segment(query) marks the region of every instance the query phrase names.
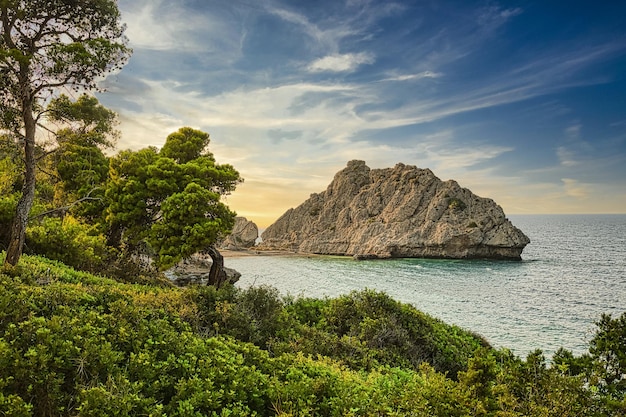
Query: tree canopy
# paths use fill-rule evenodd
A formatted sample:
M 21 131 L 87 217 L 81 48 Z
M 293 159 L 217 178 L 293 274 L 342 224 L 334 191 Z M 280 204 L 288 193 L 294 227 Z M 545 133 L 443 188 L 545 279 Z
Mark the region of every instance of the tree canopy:
M 90 90 L 96 88 L 99 78 L 123 65 L 130 54 L 123 33 L 125 29 L 120 20 L 120 15 L 116 0 L 1 0 L 0 8 L 0 92 L 1 128 L 9 131 L 20 139 L 24 157 L 24 169 L 22 193 L 16 208 L 16 214 L 11 229 L 11 234 L 5 264 L 15 265 L 22 253 L 28 216 L 34 200 L 36 176 L 35 134 L 46 100 L 54 96 L 59 88 L 71 88 L 75 90 Z
M 232 192 L 242 180 L 238 172 L 229 164 L 217 164 L 213 155 L 208 150 L 209 134 L 185 126 L 169 136 L 160 151 L 153 147 L 132 151 L 123 151 L 110 160 L 110 180 L 106 194 L 108 205 L 106 213 L 109 230 L 109 244 L 116 247 L 125 245 L 131 249 L 147 242 L 155 253 L 157 266 L 163 268 L 173 265 L 178 261 L 212 245 L 220 238 L 232 230 L 235 214 L 220 200 L 221 196 Z

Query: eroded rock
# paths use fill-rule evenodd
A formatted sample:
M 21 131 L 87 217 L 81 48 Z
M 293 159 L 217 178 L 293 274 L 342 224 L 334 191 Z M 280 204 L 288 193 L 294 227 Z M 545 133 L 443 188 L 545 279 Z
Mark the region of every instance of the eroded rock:
M 313 195 L 301 205 L 286 212 L 262 234 L 261 250 L 283 250 L 304 253 L 353 256 L 358 259 L 409 257 L 519 259 L 524 248 L 531 240 L 507 219 L 501 207 L 491 199 L 479 197 L 453 180 L 442 181 L 429 170 L 401 164 L 385 169 L 370 169 L 363 161 L 349 161 L 346 168 L 336 174 L 326 191 Z
M 254 222 L 248 220 L 244 217 L 236 217 L 234 226 L 232 232 L 224 241 L 220 246 L 220 248 L 230 250 L 238 250 L 247 249 L 254 246 L 259 235 L 258 228 Z

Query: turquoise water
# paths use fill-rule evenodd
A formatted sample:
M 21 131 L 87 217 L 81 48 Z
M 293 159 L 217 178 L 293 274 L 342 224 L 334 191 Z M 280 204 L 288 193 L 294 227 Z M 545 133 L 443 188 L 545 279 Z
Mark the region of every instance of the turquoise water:
M 561 346 L 580 354 L 588 350 L 588 343 L 594 332 L 594 323 L 602 313 L 620 314 L 626 310 L 626 215 L 519 215 L 508 218 L 528 235 L 531 241 L 522 254 L 523 262 L 402 259 L 393 260 L 355 261 L 350 258 L 330 257 L 273 257 L 263 256 L 227 258 L 226 265 L 241 272 L 240 287 L 272 285 L 283 293 L 298 296 L 330 297 L 365 288 L 380 290 L 433 316 L 484 335 L 495 347 L 508 347 L 521 357 L 535 349 L 541 349 L 549 356 Z

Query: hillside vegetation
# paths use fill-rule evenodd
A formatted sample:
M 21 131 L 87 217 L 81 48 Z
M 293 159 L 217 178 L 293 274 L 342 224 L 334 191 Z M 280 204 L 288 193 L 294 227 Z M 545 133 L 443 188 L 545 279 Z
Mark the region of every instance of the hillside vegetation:
M 0 272 L 0 415 L 15 416 L 401 416 L 523 416 L 621 415 L 626 409 L 624 398 L 624 345 L 619 345 L 626 331 L 626 315 L 616 319 L 604 316 L 589 355 L 576 357 L 562 350 L 553 359 L 553 366 L 548 366 L 541 352 L 534 352 L 524 361 L 505 350 L 497 351 L 476 335 L 444 323 L 375 291 L 366 290 L 332 299 L 283 298 L 272 288 L 197 287 L 179 289 L 157 280 L 146 284 L 122 283 L 75 270 L 60 263 L 39 257 L 24 256 L 17 267 Z

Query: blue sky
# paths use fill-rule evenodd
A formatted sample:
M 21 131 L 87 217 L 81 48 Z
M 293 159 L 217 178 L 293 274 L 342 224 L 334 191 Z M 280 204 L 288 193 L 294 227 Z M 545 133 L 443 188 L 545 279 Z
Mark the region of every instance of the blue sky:
M 441 180 L 453 179 L 481 196 L 493 198 L 509 214 L 626 212 L 626 1 L 505 1 L 232 0 L 120 0 L 119 4 L 134 54 L 123 70 L 104 81 L 108 92 L 98 95 L 101 102 L 120 114 L 122 136 L 117 145 L 120 149 L 162 145 L 167 135 L 185 125 L 211 133 L 210 149 L 220 163 L 232 163 L 246 180 L 226 201 L 235 211 L 265 227 L 313 193 L 323 191 L 336 173 L 351 159 L 364 159 L 371 168 L 391 167 L 399 162 L 431 169 Z

